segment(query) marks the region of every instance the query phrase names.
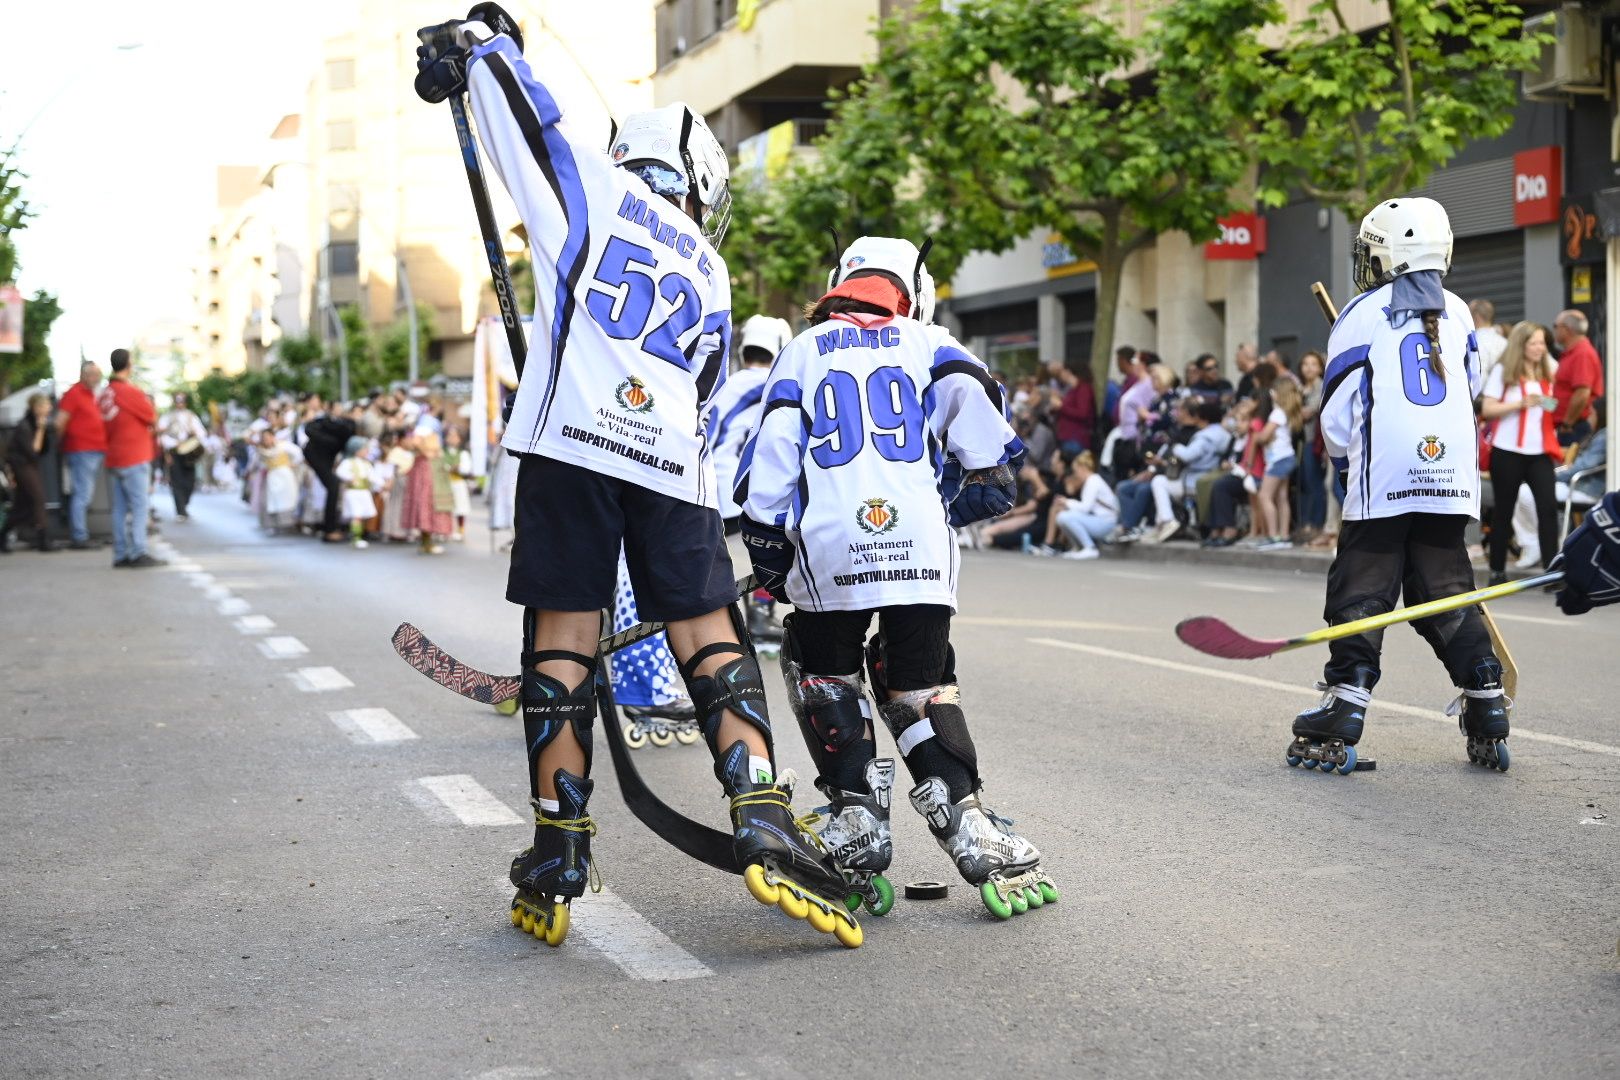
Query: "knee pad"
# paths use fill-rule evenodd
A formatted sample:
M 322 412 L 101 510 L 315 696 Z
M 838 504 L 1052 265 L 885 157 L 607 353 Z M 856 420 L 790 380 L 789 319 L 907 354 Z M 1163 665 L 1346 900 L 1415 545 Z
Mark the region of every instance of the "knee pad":
M 538 759 L 545 747 L 555 740 L 566 725 L 571 725 L 584 753 L 586 777 L 590 773 L 593 745 L 592 733 L 596 707 L 595 694 L 595 666 L 594 659 L 570 652 L 544 651 L 524 654 L 520 698 L 533 798 L 538 798 Z M 587 666 L 590 670 L 580 685 L 571 690 L 558 679 L 532 670 L 534 665 L 547 659 L 569 659 Z
M 1330 625 L 1341 624 L 1388 613 L 1392 608 L 1380 598 L 1373 597 L 1356 601 L 1329 613 L 1327 619 Z
M 772 737 L 761 670 L 756 658 L 746 646 L 728 642 L 717 642 L 698 650 L 680 669 L 698 717 L 700 728 L 713 755 L 718 759 L 721 749 L 717 744 L 718 730 L 724 713 L 730 711 L 756 727 L 764 736 L 768 750 L 772 749 Z M 694 675 L 695 669 L 703 660 L 718 653 L 734 653 L 741 654 L 718 669 L 713 676 Z
M 976 750 L 968 730 L 958 687 L 951 684 L 906 693 L 880 705 L 880 711 L 916 783 L 935 776 L 947 781 L 954 802 L 980 788 Z
M 868 641 L 866 649 L 866 661 L 868 673 L 876 700 L 883 701 L 887 698 L 888 688 L 886 677 L 886 643 L 881 631 Z M 954 685 L 956 681 L 954 666 L 954 646 L 947 643 L 945 669 L 941 677 L 942 681 L 940 685 Z

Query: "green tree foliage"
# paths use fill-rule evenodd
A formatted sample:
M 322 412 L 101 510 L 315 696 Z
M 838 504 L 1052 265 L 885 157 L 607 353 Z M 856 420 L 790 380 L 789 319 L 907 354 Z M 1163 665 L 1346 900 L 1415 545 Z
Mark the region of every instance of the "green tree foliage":
M 1254 113 L 1251 150 L 1263 167 L 1257 193 L 1262 204 L 1281 206 L 1297 191 L 1358 216 L 1381 199 L 1416 189 L 1470 141 L 1499 136 L 1510 128 L 1518 100 L 1520 73 L 1531 68 L 1548 37 L 1524 35 L 1521 8 L 1495 0 L 1386 0 L 1387 22 L 1372 31 L 1353 33 L 1339 0 L 1317 0 L 1308 17 L 1291 27 L 1286 46 L 1242 68 L 1223 67 L 1216 77 L 1245 100 Z
M 1042 230 L 1060 233 L 1078 256 L 1098 264 L 1098 300 L 1091 358 L 1093 377 L 1105 378 L 1125 258 L 1167 230 L 1182 230 L 1198 241 L 1216 235 L 1218 218 L 1236 208 L 1233 194 L 1250 164 L 1238 135 L 1246 123 L 1239 94 L 1209 95 L 1204 84 L 1211 65 L 1246 63 L 1260 54 L 1259 32 L 1283 16 L 1276 0 L 1202 0 L 1162 5 L 1137 39 L 1123 34 L 1115 5 L 1089 0 L 922 0 L 912 11 L 887 21 L 879 31 L 879 58 L 840 103 L 815 163 L 795 171 L 765 201 L 755 233 L 766 246 L 756 257 L 769 284 L 784 288 L 795 278 L 812 285 L 810 268 L 828 265 L 827 226 L 836 226 L 847 240 L 864 232 L 935 237 L 929 265 L 939 281 L 948 280 L 968 251 L 1003 251 L 1019 238 Z
M 16 256 L 13 234 L 24 228 L 33 215 L 22 189 L 23 174 L 15 163 L 14 152 L 0 153 L 0 283 L 14 281 L 16 267 Z

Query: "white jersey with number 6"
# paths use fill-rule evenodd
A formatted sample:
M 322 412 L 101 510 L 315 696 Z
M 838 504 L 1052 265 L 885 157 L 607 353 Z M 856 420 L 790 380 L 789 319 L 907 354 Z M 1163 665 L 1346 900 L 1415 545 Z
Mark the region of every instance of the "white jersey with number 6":
M 724 381 L 731 333 L 729 276 L 724 262 L 688 217 L 627 170 L 616 167 L 595 141 L 572 129 L 550 90 L 536 79 L 509 36 L 499 35 L 474 50 L 467 81 L 484 151 L 515 202 L 528 232 L 537 295 L 532 335 L 512 417 L 501 442 L 506 448 L 569 462 L 697 505 L 717 506 L 713 471 L 704 437 L 704 406 Z
M 1433 370 L 1430 344 L 1419 315 L 1389 316 L 1393 284 L 1358 295 L 1341 313 L 1330 335 L 1320 419 L 1324 442 L 1336 468 L 1347 470 L 1347 492 L 1342 515 L 1348 520 L 1376 519 L 1416 512 L 1478 516 L 1479 474 L 1473 400 L 1481 386 L 1480 360 L 1466 303 L 1445 291 L 1446 309 L 1438 324 L 1444 379 Z
M 877 609 L 889 605 L 936 604 L 955 607 L 958 554 L 938 485 L 945 453 L 953 454 L 966 470 L 996 466 L 1021 448 L 1003 415 L 1001 390 L 982 363 L 968 353 L 944 328 L 903 318 L 856 325 L 837 316 L 800 334 L 780 353 L 766 381 L 761 429 L 743 453 L 735 496 L 750 519 L 783 527 L 797 552 L 786 590 L 794 605 L 816 611 Z

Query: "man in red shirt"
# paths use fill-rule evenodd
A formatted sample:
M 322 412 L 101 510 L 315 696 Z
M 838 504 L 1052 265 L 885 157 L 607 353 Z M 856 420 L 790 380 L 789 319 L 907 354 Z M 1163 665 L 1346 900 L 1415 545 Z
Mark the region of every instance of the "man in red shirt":
M 1552 333 L 1561 352 L 1553 390 L 1557 403 L 1553 418 L 1560 445 L 1569 446 L 1590 435 L 1594 400 L 1604 395 L 1604 374 L 1601 359 L 1587 336 L 1588 320 L 1579 310 L 1562 311 L 1555 319 Z
M 58 404 L 57 425 L 61 446 L 70 474 L 72 489 L 69 501 L 71 548 L 82 550 L 97 546 L 90 542 L 86 522 L 86 509 L 91 499 L 107 448 L 106 430 L 97 397 L 102 374 L 95 362 L 86 361 L 81 364 L 80 379 L 64 393 Z
M 111 355 L 112 375 L 98 397 L 107 437 L 106 467 L 112 484 L 112 506 L 114 545 L 114 566 L 140 568 L 164 565 L 163 561 L 146 553 L 148 491 L 151 480 L 151 463 L 154 456 L 152 431 L 157 415 L 151 399 L 133 383 L 129 350 L 115 349 Z

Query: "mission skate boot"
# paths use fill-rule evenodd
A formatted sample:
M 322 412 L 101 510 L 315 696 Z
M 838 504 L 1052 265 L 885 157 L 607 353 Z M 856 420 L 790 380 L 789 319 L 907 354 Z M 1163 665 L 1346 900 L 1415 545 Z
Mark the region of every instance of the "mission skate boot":
M 924 818 L 942 849 L 952 858 L 965 881 L 977 886 L 986 909 L 1002 920 L 1058 900 L 1056 885 L 1040 865 L 1041 854 L 1032 843 L 1010 830 L 1011 822 L 984 808 L 976 793 L 952 803 L 946 783 L 937 777 L 928 777 L 909 793 L 912 805 Z
M 1293 739 L 1285 755 L 1289 765 L 1348 775 L 1355 769 L 1357 759 L 1356 744 L 1360 741 L 1372 690 L 1380 674 L 1367 668 L 1357 668 L 1352 682 L 1335 684 L 1318 683 L 1316 687 L 1325 693 L 1319 706 L 1298 714 L 1293 723 Z
M 857 948 L 863 940 L 861 928 L 843 902 L 851 888 L 821 846 L 821 839 L 794 818 L 791 804 L 793 776 L 789 771 L 773 781 L 749 777 L 749 747 L 739 739 L 717 758 L 715 772 L 730 799 L 730 811 L 734 829 L 734 850 L 750 893 L 762 904 L 777 906 L 791 917 L 807 921 L 820 932 L 834 934 L 846 947 Z
M 816 817 L 825 822 L 819 830 L 819 837 L 828 854 L 844 873 L 855 890 L 848 895 L 846 904 L 852 912 L 863 903 L 870 915 L 883 916 L 893 909 L 894 892 L 891 884 L 883 874 L 892 861 L 890 810 L 895 764 L 892 758 L 871 759 L 863 770 L 867 793 L 844 791 L 829 783 L 822 782 L 821 789 L 830 801 L 830 806 L 818 808 Z
M 1512 700 L 1506 697 L 1501 684 L 1501 668 L 1494 660 L 1479 665 L 1472 688 L 1464 689 L 1448 710 L 1448 715 L 1458 715 L 1460 729 L 1466 738 L 1467 755 L 1471 763 L 1506 772 L 1510 765 L 1510 757 L 1506 741 L 1510 728 L 1509 720 Z
M 585 812 L 594 784 L 559 768 L 554 775 L 560 809 L 555 815 L 541 808 L 538 798 L 534 801 L 536 831 L 533 845 L 518 855 L 511 865 L 510 880 L 518 890 L 511 904 L 511 923 L 554 947 L 560 945 L 568 932 L 570 902 L 584 894 L 588 882 L 593 891 L 601 891 L 601 881 L 590 855 L 590 838 L 597 832 L 595 823 Z
M 639 749 L 650 743 L 656 747 L 669 747 L 674 741 L 687 746 L 696 743 L 701 737 L 697 722 L 695 707 L 689 698 L 679 697 L 667 702 L 648 706 L 623 705 L 626 722 L 623 727 L 625 742 L 632 749 Z

